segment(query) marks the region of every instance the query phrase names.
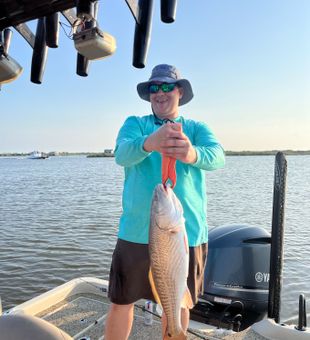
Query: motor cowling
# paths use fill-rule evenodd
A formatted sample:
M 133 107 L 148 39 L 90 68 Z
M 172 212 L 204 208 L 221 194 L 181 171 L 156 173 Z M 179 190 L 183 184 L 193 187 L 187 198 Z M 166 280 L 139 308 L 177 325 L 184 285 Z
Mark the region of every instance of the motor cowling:
M 208 253 L 204 284 L 204 290 L 198 304 L 195 308 L 199 311 L 199 308 L 206 307 L 206 310 L 202 314 L 208 316 L 212 319 L 221 319 L 222 321 L 230 315 L 232 321 L 238 313 L 242 325 L 241 330 L 247 327 L 251 324 L 261 319 L 266 315 L 268 308 L 269 278 L 270 253 L 271 235 L 266 229 L 255 226 L 234 224 L 216 227 L 210 230 L 209 235 Z M 229 324 L 227 327 L 232 328 Z

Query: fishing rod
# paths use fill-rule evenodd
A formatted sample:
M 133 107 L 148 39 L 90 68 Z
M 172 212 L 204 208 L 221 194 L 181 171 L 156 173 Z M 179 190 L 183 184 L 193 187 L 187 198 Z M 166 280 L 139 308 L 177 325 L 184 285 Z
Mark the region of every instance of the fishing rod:
M 187 332 L 201 339 L 208 340 L 218 340 L 218 338 L 213 337 L 209 336 L 205 336 L 198 333 L 190 329 L 188 329 Z M 136 307 L 145 312 L 157 317 L 159 319 L 163 318 L 158 314 L 151 311 L 145 308 L 145 306 L 137 305 L 139 304 L 134 304 L 134 307 Z

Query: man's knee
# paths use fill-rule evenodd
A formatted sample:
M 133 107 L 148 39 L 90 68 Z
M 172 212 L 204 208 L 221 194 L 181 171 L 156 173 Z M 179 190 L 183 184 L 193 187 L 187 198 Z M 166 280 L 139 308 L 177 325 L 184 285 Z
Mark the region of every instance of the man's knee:
M 128 313 L 132 311 L 134 306 L 134 304 L 121 305 L 112 303 L 110 307 L 110 311 L 112 312 L 121 313 Z

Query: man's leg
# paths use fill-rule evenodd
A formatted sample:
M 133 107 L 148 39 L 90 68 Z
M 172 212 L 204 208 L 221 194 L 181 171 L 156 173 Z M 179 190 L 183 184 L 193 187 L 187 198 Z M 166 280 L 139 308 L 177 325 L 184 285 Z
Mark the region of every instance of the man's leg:
M 105 331 L 104 340 L 127 340 L 130 334 L 133 322 L 133 318 L 134 304 L 124 305 L 118 305 L 112 303 L 109 310 L 105 324 Z

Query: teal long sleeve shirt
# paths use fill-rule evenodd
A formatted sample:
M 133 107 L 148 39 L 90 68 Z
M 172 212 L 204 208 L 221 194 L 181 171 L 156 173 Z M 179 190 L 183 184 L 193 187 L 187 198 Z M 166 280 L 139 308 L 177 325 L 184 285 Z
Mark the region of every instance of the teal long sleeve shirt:
M 116 141 L 115 158 L 117 164 L 124 167 L 125 175 L 122 202 L 123 211 L 120 219 L 118 237 L 127 241 L 144 244 L 148 243 L 151 203 L 153 191 L 156 185 L 161 182 L 161 154 L 155 151 L 148 153 L 143 148 L 145 139 L 161 126 L 156 124 L 154 114 L 142 117 L 132 116 L 127 119 L 121 128 Z M 223 149 L 211 131 L 206 124 L 178 116 L 174 121 L 182 124 L 182 128 L 196 150 L 197 154 L 197 161 L 193 164 L 186 164 L 177 160 L 176 164 L 177 180 L 174 190 L 183 207 L 187 233 L 190 246 L 196 246 L 208 242 L 207 209 L 207 202 L 205 172 L 223 167 L 225 163 L 225 157 Z

